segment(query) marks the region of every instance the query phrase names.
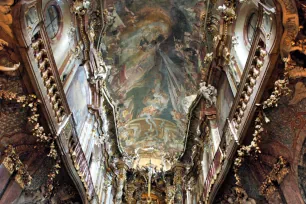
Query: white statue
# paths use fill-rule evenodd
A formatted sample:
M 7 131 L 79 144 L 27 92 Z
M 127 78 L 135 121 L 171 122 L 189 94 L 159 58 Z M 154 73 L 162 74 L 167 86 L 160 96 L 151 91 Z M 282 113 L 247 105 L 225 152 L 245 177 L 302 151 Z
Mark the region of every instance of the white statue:
M 97 67 L 97 70 L 95 70 L 95 77 L 96 79 L 100 79 L 105 80 L 108 75 L 109 75 L 111 68 L 111 66 L 107 65 L 106 64 L 102 58 L 101 61 L 100 59 Z
M 206 85 L 206 82 L 202 82 L 204 83 L 200 83 L 200 87 L 199 91 L 208 102 L 207 107 L 211 107 L 215 105 L 216 105 L 217 99 L 217 89 L 211 85 L 210 84 Z

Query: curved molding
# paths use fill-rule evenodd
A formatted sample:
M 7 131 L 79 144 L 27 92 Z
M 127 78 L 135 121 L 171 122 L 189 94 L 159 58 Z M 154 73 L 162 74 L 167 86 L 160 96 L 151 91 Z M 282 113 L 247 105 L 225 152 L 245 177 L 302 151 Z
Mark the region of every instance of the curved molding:
M 282 21 L 284 29 L 284 33 L 281 40 L 280 47 L 281 58 L 286 58 L 292 48 L 292 41 L 294 41 L 299 31 L 299 22 L 298 13 L 295 1 L 291 0 L 278 0 L 279 4 L 281 5 L 283 17 Z

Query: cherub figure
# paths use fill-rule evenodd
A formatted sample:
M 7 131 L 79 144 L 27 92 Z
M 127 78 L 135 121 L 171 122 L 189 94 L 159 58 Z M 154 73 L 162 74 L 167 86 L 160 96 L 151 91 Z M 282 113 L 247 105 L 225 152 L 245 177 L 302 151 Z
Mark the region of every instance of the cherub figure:
M 211 85 L 210 84 L 206 85 L 206 82 L 202 82 L 204 83 L 200 83 L 200 89 L 199 91 L 208 102 L 207 107 L 212 107 L 210 106 L 216 105 L 217 99 L 217 89 Z
M 13 71 L 15 71 L 19 68 L 20 64 L 19 62 L 18 64 L 14 64 L 13 67 L 9 67 L 3 66 L 0 65 L 0 71 L 8 72 Z M 1 39 L 0 40 L 0 51 L 4 50 L 6 46 L 7 48 L 8 44 L 6 41 L 5 41 Z

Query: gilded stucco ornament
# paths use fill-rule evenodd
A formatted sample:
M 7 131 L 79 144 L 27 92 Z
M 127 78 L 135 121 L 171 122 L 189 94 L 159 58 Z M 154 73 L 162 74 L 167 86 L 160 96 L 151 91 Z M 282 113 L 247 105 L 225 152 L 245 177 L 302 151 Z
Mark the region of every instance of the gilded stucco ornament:
M 191 159 L 191 163 L 194 164 L 196 155 L 197 155 L 198 149 L 198 147 L 195 143 L 195 146 L 194 144 L 192 148 Z
M 304 67 L 297 65 L 297 63 L 293 60 L 292 59 L 290 55 L 288 55 L 288 57 L 283 59 L 283 60 L 285 63 L 285 71 L 288 72 L 288 77 L 291 79 L 295 79 L 302 78 L 306 77 L 306 69 Z
M 302 39 L 300 40 L 295 41 L 297 42 L 292 42 L 292 46 L 293 46 L 291 49 L 291 51 L 295 51 L 297 50 L 301 52 L 306 55 L 306 39 Z
M 208 20 L 208 24 L 207 22 L 208 26 L 207 29 L 209 33 L 211 33 L 212 36 L 215 36 L 219 34 L 219 25 L 220 23 L 218 18 L 216 14 L 210 14 L 209 12 Z
M 239 43 L 238 39 L 240 38 L 237 36 L 232 36 L 232 46 L 234 47 L 238 45 Z
M 103 12 L 104 20 L 104 31 L 105 31 L 110 28 L 112 27 L 115 22 L 116 17 L 114 15 L 114 8 L 110 7 L 112 8 L 106 9 L 105 8 Z
M 213 60 L 213 52 L 209 53 L 208 52 L 205 56 L 204 61 L 205 64 L 210 64 Z
M 73 4 L 71 8 L 71 12 L 72 12 L 79 15 L 84 15 L 89 7 L 90 7 L 90 1 L 86 0 L 76 0 Z
M 28 171 L 27 170 L 27 166 L 23 164 L 21 160 L 20 161 L 19 156 L 16 152 L 15 148 L 11 145 L 9 145 L 5 151 L 5 158 L 3 162 L 3 163 L 5 167 L 9 172 L 10 174 L 16 173 L 15 179 L 22 189 L 30 185 L 32 180 L 32 178 Z
M 275 84 L 274 89 L 272 93 L 269 98 L 265 101 L 263 103 L 263 109 L 269 108 L 272 107 L 276 107 L 278 106 L 278 102 L 282 96 L 285 96 L 292 92 L 291 91 L 288 87 L 289 82 L 288 75 L 286 72 L 284 75 L 285 76 L 284 79 L 280 79 L 276 81 L 275 80 L 274 86 Z
M 240 187 L 234 187 L 231 189 L 231 193 L 229 194 L 224 195 L 224 196 L 223 200 L 231 204 L 256 204 L 256 201 L 252 198 L 250 198 L 244 189 Z
M 283 58 L 288 57 L 288 56 L 292 50 L 292 46 L 295 44 L 292 44 L 298 34 L 299 30 L 299 20 L 298 13 L 296 5 L 296 1 L 290 0 L 282 0 L 278 1 L 281 6 L 282 10 L 282 16 L 283 16 L 282 20 L 284 31 L 280 44 L 280 53 L 282 57 Z
M 289 105 L 294 105 L 298 103 L 304 99 L 305 97 L 306 99 L 306 87 L 304 83 L 300 81 L 295 84 L 295 88 L 293 89 L 295 89 L 293 98 L 290 100 Z
M 263 126 L 263 119 L 261 114 L 260 114 L 256 117 L 255 122 L 255 129 L 253 135 L 253 139 L 250 144 L 250 145 L 247 146 L 243 145 L 237 150 L 237 156 L 234 161 L 234 165 L 233 168 L 234 172 L 234 176 L 236 180 L 236 185 L 241 186 L 241 181 L 238 171 L 239 173 L 239 169 L 243 163 L 245 159 L 245 157 L 250 156 L 254 156 L 252 157 L 257 158 L 261 151 L 259 147 L 259 143 L 261 142 L 261 133 L 264 131 Z
M 51 134 L 46 134 L 44 129 L 39 122 L 38 106 L 41 101 L 34 95 L 17 95 L 16 93 L 0 90 L 0 99 L 5 100 L 11 101 L 15 101 L 20 104 L 21 104 L 23 108 L 27 108 L 30 110 L 30 114 L 28 117 L 28 121 L 31 125 L 32 131 L 32 135 L 36 137 L 38 142 L 44 143 L 49 146 L 50 150 L 48 157 L 52 158 L 55 162 L 55 163 L 48 173 L 48 177 L 46 185 L 46 191 L 43 196 L 47 198 L 52 195 L 54 184 L 54 179 L 59 172 L 60 166 L 60 159 L 59 161 L 57 150 L 54 143 L 55 137 L 52 137 Z M 16 176 L 16 180 L 20 185 L 23 189 L 24 188 L 29 185 L 30 185 L 31 179 L 30 175 L 26 171 L 26 167 L 24 167 L 17 154 L 12 146 L 8 146 L 6 151 L 8 160 L 12 162 L 5 162 L 10 165 L 8 165 L 8 169 L 13 170 L 18 172 Z M 17 168 L 14 166 L 17 165 Z
M 291 91 L 287 86 L 289 84 L 289 80 L 286 71 L 284 74 L 284 79 L 280 79 L 274 82 L 274 90 L 268 98 L 261 104 L 257 104 L 257 106 L 261 108 L 261 109 L 255 120 L 255 127 L 253 135 L 253 138 L 249 146 L 242 145 L 237 151 L 237 156 L 235 159 L 233 168 L 234 172 L 234 176 L 236 180 L 236 185 L 241 186 L 241 180 L 239 174 L 239 169 L 247 156 L 252 156 L 256 159 L 258 158 L 258 154 L 262 153 L 261 152 L 259 145 L 261 141 L 261 134 L 264 130 L 263 126 L 264 122 L 270 122 L 270 121 L 265 115 L 264 110 L 268 108 L 278 107 L 277 106 L 278 102 L 282 96 L 288 95 Z
M 288 161 L 281 156 L 277 159 L 279 160 L 274 164 L 273 168 L 270 172 L 266 177 L 264 181 L 260 187 L 260 193 L 266 197 L 269 201 L 269 199 L 279 187 L 279 186 L 282 182 L 290 170 Z
M 111 66 L 110 65 L 106 65 L 105 61 L 100 56 L 98 63 L 97 68 L 94 73 L 94 75 L 95 79 L 104 80 L 106 79 L 110 72 L 111 68 Z
M 221 40 L 221 36 L 218 34 L 219 35 L 215 35 L 213 38 L 213 44 L 214 48 L 217 48 L 218 45 Z
M 233 23 L 233 21 L 237 18 L 234 8 L 232 7 L 227 6 L 223 4 L 223 5 L 218 7 L 217 10 L 222 13 L 222 18 L 223 18 L 225 22 L 232 23 Z
M 175 190 L 176 192 L 175 187 L 176 186 L 171 185 L 167 185 L 166 188 L 166 200 L 167 204 L 174 204 Z
M 228 47 L 224 47 L 222 51 L 222 55 L 225 61 L 225 63 L 229 63 L 231 58 L 230 49 Z
M 78 59 L 82 59 L 81 58 L 82 51 L 84 47 L 82 41 L 79 41 L 77 45 L 74 49 L 71 49 L 71 52 L 74 58 Z

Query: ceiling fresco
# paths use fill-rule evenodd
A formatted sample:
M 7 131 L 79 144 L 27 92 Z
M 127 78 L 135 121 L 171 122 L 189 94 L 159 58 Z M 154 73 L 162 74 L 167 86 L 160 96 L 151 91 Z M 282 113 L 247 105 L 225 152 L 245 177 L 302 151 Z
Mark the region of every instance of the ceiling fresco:
M 200 18 L 205 5 L 202 1 L 170 0 L 122 0 L 113 2 L 107 2 L 109 12 L 113 18 L 113 23 L 106 33 L 102 48 L 103 57 L 108 65 L 112 67 L 107 83 L 108 88 L 118 111 L 117 116 L 119 142 L 124 151 L 131 155 L 137 153 L 145 157 L 161 158 L 164 153 L 171 155 L 180 155 L 184 146 L 184 138 L 187 121 L 187 114 L 189 106 L 197 93 L 203 59 L 205 55 L 205 50 L 201 44 L 200 35 L 201 31 Z

